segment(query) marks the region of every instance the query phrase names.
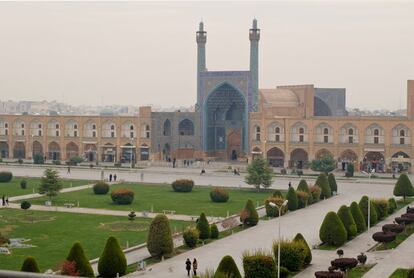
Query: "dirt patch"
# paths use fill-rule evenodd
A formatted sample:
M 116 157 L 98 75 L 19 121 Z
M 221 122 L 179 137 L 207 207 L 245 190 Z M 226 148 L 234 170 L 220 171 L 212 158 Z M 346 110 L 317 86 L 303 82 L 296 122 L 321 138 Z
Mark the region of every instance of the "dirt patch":
M 121 231 L 136 231 L 140 232 L 147 231 L 149 227 L 149 223 L 148 222 L 136 221 L 122 222 L 124 221 L 115 221 L 117 222 L 101 223 L 100 224 L 100 228 L 101 228 L 116 232 Z

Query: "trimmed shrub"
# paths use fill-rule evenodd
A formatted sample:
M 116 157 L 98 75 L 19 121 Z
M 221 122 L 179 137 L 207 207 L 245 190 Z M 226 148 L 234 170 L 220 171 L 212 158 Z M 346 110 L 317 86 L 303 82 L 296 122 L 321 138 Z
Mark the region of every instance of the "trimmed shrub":
M 328 212 L 324 219 L 319 231 L 319 236 L 322 242 L 329 245 L 338 247 L 344 244 L 348 237 L 347 232 L 342 222 L 338 216 L 335 212 L 331 211 L 332 212 Z
M 367 229 L 367 225 L 366 224 L 365 219 L 359 206 L 356 202 L 352 202 L 350 208 L 351 213 L 353 217 L 354 221 L 356 225 L 357 231 L 358 234 L 363 232 Z
M 404 225 L 396 224 L 387 224 L 382 226 L 382 231 L 385 233 L 389 232 L 398 233 L 396 234 L 403 232 L 405 228 L 405 226 Z
M 315 277 L 318 278 L 343 278 L 343 276 L 342 272 L 339 272 L 331 270 L 329 271 L 318 271 L 314 273 Z
M 272 196 L 274 197 L 278 197 L 282 199 L 284 199 L 284 197 L 280 190 L 274 190 Z
M 44 164 L 44 158 L 43 154 L 35 154 L 33 157 L 33 163 L 36 164 Z
M 215 273 L 220 273 L 226 275 L 226 277 L 237 278 L 242 278 L 242 277 L 236 264 L 232 257 L 227 255 L 222 258 Z M 212 277 L 214 278 L 217 276 L 216 275 Z
M 367 196 L 363 196 L 360 201 L 359 204 L 360 209 L 363 214 L 365 220 L 365 224 L 368 225 L 368 198 Z M 376 210 L 371 201 L 370 203 L 370 226 L 371 226 L 375 225 L 378 221 L 378 218 Z
M 183 233 L 183 238 L 186 245 L 187 246 L 190 248 L 192 248 L 196 247 L 199 237 L 199 231 L 195 228 L 187 228 Z
M 372 237 L 375 241 L 382 243 L 385 243 L 394 241 L 397 235 L 396 233 L 390 232 L 377 232 L 373 234 Z
M 219 232 L 218 228 L 216 224 L 211 224 L 210 227 L 210 238 L 214 239 L 218 239 L 219 237 Z
M 68 261 L 75 262 L 76 269 L 82 277 L 94 277 L 94 272 L 88 259 L 85 254 L 80 242 L 75 242 L 70 251 L 66 259 Z
M 311 263 L 312 259 L 312 255 L 311 250 L 307 242 L 301 233 L 299 233 L 294 237 L 293 241 L 299 241 L 303 243 L 305 248 L 304 251 L 305 254 L 304 265 L 308 265 Z
M 305 208 L 308 204 L 308 202 L 310 194 L 307 193 L 302 191 L 296 191 L 297 198 L 298 202 L 298 208 Z
M 319 186 L 315 185 L 311 187 L 310 186 L 310 191 L 312 198 L 312 203 L 314 203 L 319 202 L 321 194 L 321 188 Z
M 357 235 L 357 227 L 353 217 L 350 210 L 347 206 L 343 205 L 344 206 L 341 206 L 337 213 L 338 216 L 344 225 L 345 228 L 347 232 L 348 238 L 349 240 Z
M 6 171 L 2 171 L 1 173 L 0 171 L 0 183 L 10 182 L 12 180 L 13 176 L 14 175 L 10 172 Z
M 280 243 L 280 265 L 287 268 L 289 271 L 294 272 L 300 270 L 304 265 L 306 255 L 306 249 L 304 241 L 292 241 L 282 240 L 279 242 L 277 241 L 273 241 L 273 249 L 274 255 L 276 262 L 279 260 L 278 255 L 278 244 Z
M 316 183 L 315 185 L 319 186 L 321 188 L 321 192 L 320 199 L 324 200 L 322 199 L 330 198 L 332 195 L 331 189 L 329 185 L 328 179 L 325 173 L 320 173 L 316 181 Z
M 286 198 L 288 200 L 288 204 L 287 204 L 289 212 L 290 211 L 294 211 L 298 209 L 298 197 L 297 197 L 295 189 L 292 187 L 290 187 L 287 193 Z
M 332 261 L 331 260 L 331 264 L 334 269 L 338 269 L 342 271 L 343 272 L 345 272 L 350 269 L 355 268 L 358 264 L 358 260 L 354 258 L 339 258 Z
M 243 253 L 243 267 L 245 275 L 245 278 L 272 278 L 276 277 L 277 271 L 276 267 L 275 262 L 272 256 L 261 251 L 257 251 L 254 253 Z
M 213 202 L 218 202 L 222 203 L 223 202 L 227 202 L 229 199 L 229 194 L 224 188 L 220 187 L 214 187 L 210 193 L 210 197 Z
M 31 203 L 29 201 L 25 200 L 20 204 L 21 208 L 21 209 L 26 210 L 30 208 L 31 207 Z
M 172 187 L 175 192 L 191 192 L 194 186 L 194 181 L 189 179 L 177 179 L 179 180 L 175 180 L 172 184 Z
M 407 274 L 407 278 L 414 278 L 414 268 L 410 268 L 409 270 L 408 268 Z
M 168 218 L 164 214 L 159 214 L 154 218 L 149 227 L 147 243 L 147 248 L 151 256 L 160 258 L 163 256 L 172 254 L 174 251 L 174 247 L 170 225 Z
M 26 189 L 27 187 L 27 180 L 24 179 L 20 181 L 20 185 L 21 189 Z
M 104 195 L 108 193 L 109 191 L 109 185 L 106 183 L 102 181 L 98 181 L 93 187 L 94 194 L 99 195 Z
M 372 199 L 372 201 L 371 201 L 375 207 L 378 215 L 378 220 L 381 220 L 388 216 L 388 209 L 389 209 L 388 205 L 388 201 L 385 199 Z
M 240 219 L 244 226 L 254 226 L 258 224 L 259 218 L 256 208 L 254 206 L 253 202 L 249 199 L 246 203 L 245 207 L 242 211 L 241 214 Z
M 98 271 L 101 277 L 117 277 L 117 275 L 122 276 L 126 274 L 127 266 L 127 262 L 124 254 L 121 248 L 117 239 L 111 236 L 107 240 L 106 244 L 98 262 Z
M 401 174 L 398 179 L 393 191 L 394 196 L 401 196 L 404 198 L 404 202 L 405 202 L 406 196 L 414 196 L 414 189 L 412 184 L 410 180 L 406 174 Z
M 24 261 L 20 271 L 25 272 L 40 273 L 40 270 L 36 261 L 33 257 L 29 256 Z
M 395 222 L 399 224 L 403 224 L 407 225 L 413 223 L 414 223 L 414 219 L 412 218 L 400 217 L 396 217 L 395 220 Z
M 313 197 L 310 191 L 310 189 L 305 179 L 301 179 L 298 185 L 297 190 L 298 191 L 306 192 L 308 195 L 308 199 L 307 204 L 309 205 L 313 203 Z
M 197 222 L 197 224 L 196 226 L 199 232 L 199 238 L 203 240 L 210 238 L 211 231 L 210 230 L 210 225 L 204 213 L 201 213 L 201 214 Z
M 134 191 L 127 189 L 116 189 L 111 192 L 111 197 L 113 202 L 117 204 L 124 205 L 130 204 L 133 202 L 134 196 Z
M 354 167 L 353 163 L 348 163 L 347 166 L 345 176 L 348 177 L 353 177 L 354 175 Z
M 395 199 L 393 198 L 389 198 L 388 201 L 388 214 L 390 214 L 394 213 L 397 208 L 397 204 Z
M 337 185 L 337 183 L 335 177 L 333 173 L 329 173 L 328 177 L 328 181 L 332 194 L 336 194 L 338 190 Z
M 76 268 L 76 263 L 75 261 L 71 261 L 65 260 L 62 265 L 61 268 L 61 274 L 64 275 L 77 277 L 81 275 L 80 274 L 78 270 Z
M 284 199 L 277 197 L 270 197 L 265 200 L 265 204 L 266 214 L 268 217 L 278 217 L 279 215 L 279 207 L 281 207 L 284 201 Z M 284 215 L 287 211 L 287 207 L 285 206 L 284 205 L 281 209 L 281 215 Z M 272 203 L 276 204 L 278 207 L 274 207 L 269 204 Z

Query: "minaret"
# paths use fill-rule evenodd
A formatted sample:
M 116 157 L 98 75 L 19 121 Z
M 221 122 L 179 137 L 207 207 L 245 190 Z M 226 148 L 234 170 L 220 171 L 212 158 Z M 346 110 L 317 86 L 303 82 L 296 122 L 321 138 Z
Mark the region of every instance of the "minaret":
M 204 29 L 204 23 L 201 21 L 199 24 L 199 29 L 196 33 L 197 51 L 197 99 L 196 110 L 198 110 L 201 103 L 201 86 L 200 73 L 206 71 L 206 52 L 205 47 L 207 39 L 207 33 Z
M 253 100 L 252 98 L 253 103 L 252 108 L 256 111 L 258 103 L 258 54 L 259 50 L 258 46 L 260 38 L 260 29 L 257 28 L 257 20 L 255 19 L 254 18 L 252 27 L 249 31 L 250 47 L 250 71 L 252 83 L 253 93 Z

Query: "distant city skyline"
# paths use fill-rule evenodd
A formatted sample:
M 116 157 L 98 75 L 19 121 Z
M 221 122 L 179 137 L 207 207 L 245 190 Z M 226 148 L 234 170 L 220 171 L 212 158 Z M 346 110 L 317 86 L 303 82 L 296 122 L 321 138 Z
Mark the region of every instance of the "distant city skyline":
M 258 18 L 258 26 L 263 30 L 260 43 L 259 88 L 271 88 L 280 85 L 313 84 L 317 87 L 338 87 L 347 89 L 347 107 L 367 109 L 388 109 L 393 110 L 406 108 L 406 79 L 414 79 L 414 19 L 412 15 L 414 3 L 352 2 L 308 2 L 145 2 L 0 2 L 0 31 L 2 38 L 0 45 L 0 101 L 42 100 L 63 102 L 73 105 L 130 105 L 137 106 L 155 104 L 164 107 L 194 106 L 196 99 L 196 52 L 195 33 L 199 21 L 203 19 L 207 33 L 207 66 L 208 70 L 248 70 L 249 58 L 248 30 L 254 17 Z

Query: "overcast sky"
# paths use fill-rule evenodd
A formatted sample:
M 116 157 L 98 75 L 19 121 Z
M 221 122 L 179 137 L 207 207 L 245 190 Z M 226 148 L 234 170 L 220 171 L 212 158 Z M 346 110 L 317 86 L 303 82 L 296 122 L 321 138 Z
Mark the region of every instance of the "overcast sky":
M 193 2 L 70 2 L 38 3 L 0 2 L 0 100 L 56 100 L 74 104 L 128 104 L 135 105 L 158 104 L 165 107 L 194 104 L 196 100 L 196 52 L 195 33 L 199 20 L 203 19 L 207 33 L 207 67 L 211 70 L 244 70 L 249 68 L 249 46 L 248 33 L 253 17 L 257 18 L 261 30 L 259 76 L 259 88 L 270 88 L 279 85 L 313 84 L 317 87 L 345 87 L 347 91 L 347 106 L 374 109 L 378 108 L 397 109 L 406 107 L 406 80 L 414 78 L 414 3 L 354 2 Z

